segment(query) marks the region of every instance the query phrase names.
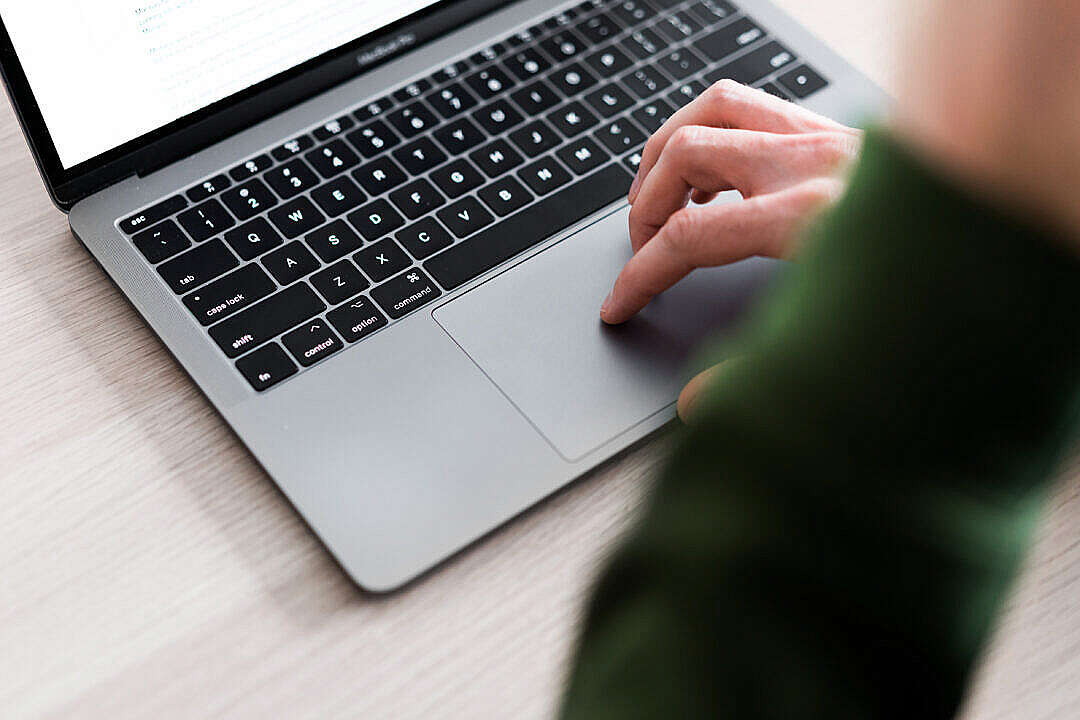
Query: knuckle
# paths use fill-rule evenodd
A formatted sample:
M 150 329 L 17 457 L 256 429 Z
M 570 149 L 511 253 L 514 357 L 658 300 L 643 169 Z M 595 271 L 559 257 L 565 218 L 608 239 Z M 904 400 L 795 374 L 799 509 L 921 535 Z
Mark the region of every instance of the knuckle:
M 699 126 L 682 126 L 674 132 L 669 142 L 669 146 L 678 159 L 693 158 L 707 143 L 707 129 Z
M 680 255 L 690 251 L 697 242 L 697 235 L 698 219 L 697 214 L 686 207 L 677 211 L 670 216 L 664 226 L 664 239 L 671 250 Z
M 727 78 L 723 78 L 713 83 L 706 91 L 704 95 L 711 103 L 720 104 L 725 104 L 743 95 L 744 90 L 744 86 L 733 79 Z

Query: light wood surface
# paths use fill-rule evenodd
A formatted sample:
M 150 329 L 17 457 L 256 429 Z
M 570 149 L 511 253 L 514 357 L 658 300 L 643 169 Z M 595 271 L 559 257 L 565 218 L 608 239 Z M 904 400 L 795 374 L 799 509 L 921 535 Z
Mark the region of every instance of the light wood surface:
M 373 599 L 354 588 L 146 327 L 69 234 L 64 216 L 51 206 L 7 103 L 0 108 L 0 588 L 0 717 L 545 718 L 554 710 L 590 579 L 633 517 L 664 452 L 664 440 L 651 442 L 591 475 L 397 595 Z M 1067 481 L 1056 495 L 1036 551 L 979 678 L 967 718 L 1029 720 L 1080 716 L 1080 487 Z M 893 86 L 893 35 L 903 0 L 781 0 L 784 6 L 886 88 Z

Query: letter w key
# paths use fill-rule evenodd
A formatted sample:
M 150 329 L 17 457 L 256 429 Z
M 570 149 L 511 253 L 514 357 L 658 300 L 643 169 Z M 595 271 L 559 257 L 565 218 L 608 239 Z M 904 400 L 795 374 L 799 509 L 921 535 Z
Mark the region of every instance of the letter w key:
M 293 200 L 271 211 L 268 216 L 270 220 L 280 231 L 283 235 L 290 239 L 294 238 L 319 226 L 325 221 L 324 215 L 305 196 Z

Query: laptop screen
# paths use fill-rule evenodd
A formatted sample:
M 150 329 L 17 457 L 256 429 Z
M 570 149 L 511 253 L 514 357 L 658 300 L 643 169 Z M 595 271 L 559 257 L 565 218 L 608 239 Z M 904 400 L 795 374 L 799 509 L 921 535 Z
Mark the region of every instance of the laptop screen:
M 429 6 L 438 0 L 146 0 L 56 0 L 50 1 L 0 0 L 0 13 L 65 169 L 90 159 Z

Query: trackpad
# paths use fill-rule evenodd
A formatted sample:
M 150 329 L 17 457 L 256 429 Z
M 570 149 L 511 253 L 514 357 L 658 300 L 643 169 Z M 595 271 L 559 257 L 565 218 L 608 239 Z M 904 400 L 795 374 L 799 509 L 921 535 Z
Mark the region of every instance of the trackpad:
M 689 373 L 688 359 L 704 338 L 734 324 L 777 267 L 774 261 L 755 259 L 724 268 L 698 272 L 653 302 L 641 315 L 622 327 L 607 327 L 599 320 L 599 307 L 630 253 L 626 227 L 628 209 L 618 211 L 434 311 L 434 318 L 566 460 L 578 460 L 640 422 L 671 406 Z

